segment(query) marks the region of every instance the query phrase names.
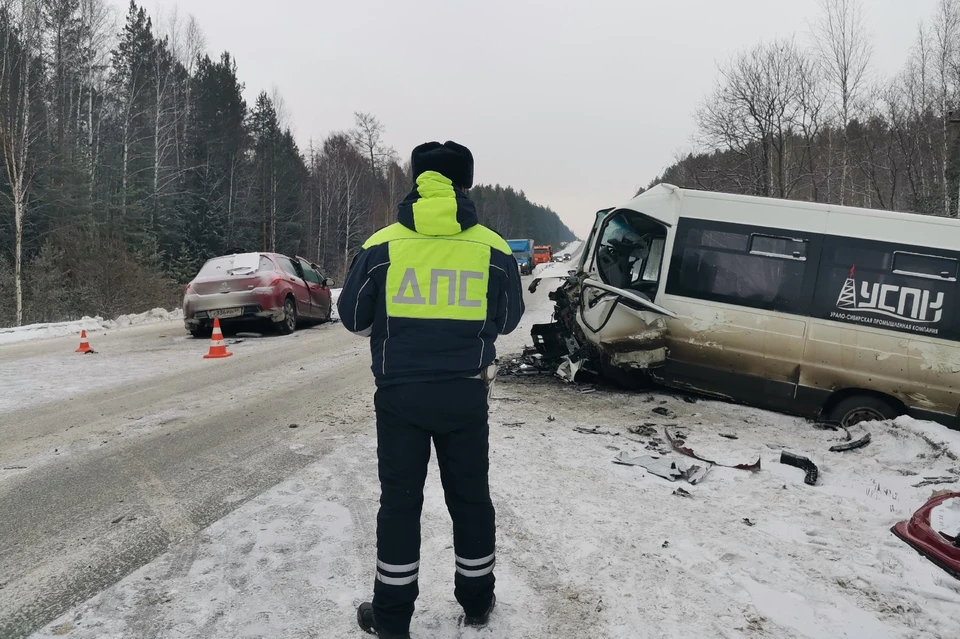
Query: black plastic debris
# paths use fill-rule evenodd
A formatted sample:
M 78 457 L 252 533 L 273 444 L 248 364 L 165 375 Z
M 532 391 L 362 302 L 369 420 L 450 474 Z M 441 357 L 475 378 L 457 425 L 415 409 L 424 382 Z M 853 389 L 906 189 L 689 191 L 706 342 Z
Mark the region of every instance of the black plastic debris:
M 292 429 L 296 429 L 299 428 L 299 425 L 295 423 L 290 423 L 292 424 L 289 424 L 288 428 Z
M 663 406 L 659 406 L 652 409 L 652 412 L 661 415 L 665 417 L 672 418 L 677 417 L 671 410 Z
M 657 435 L 658 431 L 657 425 L 648 422 L 641 425 L 629 426 L 628 431 L 633 434 L 642 437 L 653 437 Z
M 912 486 L 916 488 L 939 485 L 947 485 L 957 483 L 960 479 L 960 478 L 952 476 L 943 476 L 941 477 L 924 477 L 924 480 Z
M 861 427 L 858 426 L 853 429 L 844 429 L 846 432 L 847 442 L 833 446 L 829 450 L 832 452 L 845 452 L 861 448 L 867 445 L 871 442 L 871 434 Z
M 673 491 L 673 495 L 682 497 L 687 498 L 692 498 L 693 494 L 681 487 L 679 487 Z
M 727 439 L 734 440 L 738 440 L 739 438 L 736 434 L 728 433 L 719 433 L 719 436 Z
M 795 467 L 805 471 L 805 476 L 804 480 L 807 485 L 814 486 L 818 483 L 819 469 L 809 458 L 784 451 L 782 451 L 780 463 Z
M 741 521 L 747 526 L 752 527 L 756 526 L 756 522 L 749 519 L 750 518 L 745 518 Z
M 533 348 L 526 348 L 519 357 L 513 358 L 499 363 L 499 375 L 506 377 L 526 377 L 544 375 L 553 375 L 554 371 L 554 366 L 544 360 L 543 356 Z

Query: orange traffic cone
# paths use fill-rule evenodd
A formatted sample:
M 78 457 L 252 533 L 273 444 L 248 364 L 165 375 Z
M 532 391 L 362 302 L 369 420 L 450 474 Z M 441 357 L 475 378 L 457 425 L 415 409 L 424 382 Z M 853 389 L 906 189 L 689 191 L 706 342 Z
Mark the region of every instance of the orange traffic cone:
M 88 341 L 87 335 L 85 330 L 82 330 L 81 337 L 81 343 L 79 347 L 75 352 L 77 353 L 86 354 L 93 353 L 95 352 L 90 345 Z
M 218 318 L 215 318 L 211 344 L 208 354 L 203 357 L 207 359 L 227 358 L 233 355 L 233 353 L 227 351 L 226 347 L 224 344 L 222 332 Z

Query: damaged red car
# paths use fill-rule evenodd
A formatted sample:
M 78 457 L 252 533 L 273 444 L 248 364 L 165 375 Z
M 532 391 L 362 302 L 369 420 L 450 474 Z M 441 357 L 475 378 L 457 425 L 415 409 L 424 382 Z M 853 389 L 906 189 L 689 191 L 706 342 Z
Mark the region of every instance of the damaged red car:
M 299 323 L 329 321 L 332 312 L 331 286 L 335 285 L 332 279 L 324 277 L 317 266 L 301 258 L 291 258 L 277 253 L 244 253 L 213 258 L 205 263 L 197 275 L 185 288 L 183 302 L 184 321 L 186 329 L 195 337 L 208 337 L 211 333 L 214 319 L 219 319 L 225 325 L 254 322 L 269 322 L 280 334 L 289 334 L 295 331 Z

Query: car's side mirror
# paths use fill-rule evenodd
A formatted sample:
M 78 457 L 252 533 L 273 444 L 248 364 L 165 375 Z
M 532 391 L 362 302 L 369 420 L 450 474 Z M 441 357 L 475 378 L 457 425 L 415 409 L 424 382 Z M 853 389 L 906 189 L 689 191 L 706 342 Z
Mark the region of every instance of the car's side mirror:
M 336 283 L 334 279 L 332 278 L 325 278 L 323 281 L 324 286 L 330 288 L 334 287 Z

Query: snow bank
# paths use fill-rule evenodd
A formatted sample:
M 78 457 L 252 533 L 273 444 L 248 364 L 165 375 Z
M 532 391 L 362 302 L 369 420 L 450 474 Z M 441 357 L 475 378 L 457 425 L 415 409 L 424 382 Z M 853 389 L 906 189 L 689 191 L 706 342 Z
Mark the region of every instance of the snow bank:
M 78 334 L 83 330 L 92 332 L 102 329 L 104 320 L 100 317 L 83 317 L 82 319 L 65 322 L 29 325 L 25 326 L 0 329 L 0 344 L 9 344 L 32 340 L 66 336 Z
M 902 416 L 894 420 L 894 425 L 921 437 L 932 446 L 946 452 L 954 458 L 960 458 L 960 432 L 950 430 L 939 424 L 933 422 L 917 420 L 907 416 Z
M 155 309 L 139 314 L 122 315 L 113 320 L 103 321 L 103 330 L 113 330 L 125 327 L 182 320 L 183 316 L 182 309 L 177 309 L 170 311 L 160 308 Z
M 78 320 L 63 322 L 27 325 L 22 327 L 0 328 L 0 345 L 17 343 L 27 341 L 77 335 L 83 330 L 94 333 L 106 330 L 115 330 L 120 328 L 179 320 L 183 318 L 182 310 L 178 309 L 171 311 L 158 308 L 144 313 L 122 315 L 113 320 L 105 320 L 101 317 L 90 317 L 86 316 Z

